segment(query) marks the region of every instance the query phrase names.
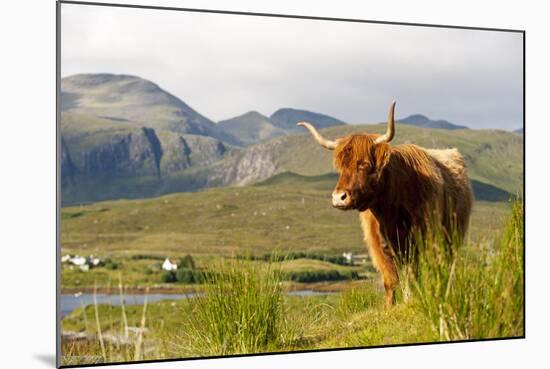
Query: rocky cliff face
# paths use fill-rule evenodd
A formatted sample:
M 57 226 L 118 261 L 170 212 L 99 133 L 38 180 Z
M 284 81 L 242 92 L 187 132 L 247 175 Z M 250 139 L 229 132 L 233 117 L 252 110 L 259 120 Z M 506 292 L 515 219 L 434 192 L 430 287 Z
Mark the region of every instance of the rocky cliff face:
M 235 152 L 233 154 L 209 168 L 208 181 L 209 185 L 236 186 L 242 186 L 262 181 L 284 170 L 279 167 L 275 158 L 269 144 L 262 144 L 253 146 L 246 149 Z
M 63 145 L 65 154 L 62 158 L 61 168 L 63 177 L 79 175 L 89 176 L 108 175 L 112 176 L 135 175 L 159 175 L 159 165 L 162 154 L 162 149 L 154 130 L 147 128 L 142 128 L 118 132 L 107 135 L 102 139 L 96 138 L 98 143 L 90 145 L 86 150 L 78 149 L 76 145 L 67 144 Z M 88 136 L 83 139 L 94 139 Z M 64 142 L 68 141 L 63 137 Z
M 228 148 L 221 141 L 201 136 L 183 135 L 172 132 L 162 131 L 158 134 L 154 129 L 144 127 L 140 129 L 133 129 L 116 132 L 97 138 L 86 136 L 84 140 L 93 140 L 98 142 L 90 145 L 79 145 L 73 137 L 73 145 L 67 145 L 65 138 L 62 138 L 61 170 L 63 178 L 72 178 L 78 175 L 85 176 L 104 176 L 121 177 L 129 175 L 136 176 L 156 176 L 160 178 L 193 166 L 203 166 L 211 164 L 221 159 Z M 71 154 L 71 150 L 75 150 L 75 155 Z
M 69 185 L 74 177 L 78 174 L 75 164 L 73 162 L 66 144 L 63 138 L 61 138 L 60 147 L 61 145 L 61 156 L 60 160 L 61 160 L 60 166 L 61 174 L 61 183 L 62 187 Z

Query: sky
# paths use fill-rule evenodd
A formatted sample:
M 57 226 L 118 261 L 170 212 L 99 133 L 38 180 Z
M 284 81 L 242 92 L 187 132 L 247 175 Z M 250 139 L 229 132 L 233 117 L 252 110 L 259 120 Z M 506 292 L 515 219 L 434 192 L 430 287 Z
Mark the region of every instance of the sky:
M 398 119 L 417 113 L 474 128 L 495 128 L 512 130 L 523 126 L 523 35 L 519 33 L 297 19 L 88 6 L 63 4 L 61 18 L 61 77 L 81 73 L 108 73 L 136 75 L 151 81 L 178 97 L 197 111 L 216 122 L 254 110 L 268 116 L 279 108 L 288 107 L 313 111 L 333 116 L 351 124 L 380 122 L 385 120 L 390 101 L 397 100 L 396 115 Z

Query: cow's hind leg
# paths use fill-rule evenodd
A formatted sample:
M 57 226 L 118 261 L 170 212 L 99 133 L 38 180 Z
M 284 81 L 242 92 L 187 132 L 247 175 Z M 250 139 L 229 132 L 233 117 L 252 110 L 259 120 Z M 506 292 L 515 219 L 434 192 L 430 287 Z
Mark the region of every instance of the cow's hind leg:
M 371 212 L 368 210 L 359 214 L 364 235 L 364 239 L 367 244 L 370 256 L 375 267 L 381 273 L 386 295 L 386 305 L 389 306 L 393 305 L 395 301 L 394 291 L 398 283 L 398 276 L 397 269 L 391 254 L 391 249 L 382 236 L 380 230 L 379 222 Z

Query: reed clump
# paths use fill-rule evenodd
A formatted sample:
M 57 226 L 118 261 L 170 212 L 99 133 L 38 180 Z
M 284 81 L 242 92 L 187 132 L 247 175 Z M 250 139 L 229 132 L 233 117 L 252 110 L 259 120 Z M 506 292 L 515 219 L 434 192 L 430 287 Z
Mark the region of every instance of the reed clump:
M 511 204 L 511 215 L 505 220 L 503 236 L 487 245 L 470 245 L 462 247 L 458 242 L 458 237 L 452 237 L 451 253 L 441 233 L 434 230 L 416 242 L 419 248 L 417 266 L 413 273 L 408 266 L 401 267 L 403 288 L 409 290 L 420 311 L 427 317 L 440 340 L 461 340 L 503 337 L 518 337 L 524 335 L 524 270 L 523 203 L 521 199 L 516 199 Z

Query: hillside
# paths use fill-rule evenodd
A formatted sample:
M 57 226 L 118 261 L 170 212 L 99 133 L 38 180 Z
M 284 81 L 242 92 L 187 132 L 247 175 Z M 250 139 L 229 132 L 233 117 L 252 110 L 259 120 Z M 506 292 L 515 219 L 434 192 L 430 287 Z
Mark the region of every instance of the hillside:
M 157 196 L 165 193 L 185 191 L 195 191 L 206 187 L 241 186 L 261 182 L 279 173 L 290 172 L 306 176 L 315 176 L 333 172 L 331 154 L 315 143 L 307 133 L 300 135 L 284 136 L 243 149 L 220 150 L 219 160 L 211 160 L 208 164 L 189 167 L 166 175 L 160 180 L 152 175 L 136 178 L 126 176 L 114 181 L 100 182 L 102 187 L 98 188 L 93 181 L 70 187 L 64 193 L 65 204 L 81 201 L 95 201 L 121 197 L 128 198 Z M 470 177 L 480 183 L 477 192 L 494 193 L 501 191 L 497 198 L 502 198 L 508 193 L 514 194 L 521 190 L 523 185 L 523 145 L 521 136 L 509 132 L 493 130 L 434 130 L 398 124 L 394 144 L 413 143 L 429 148 L 440 148 L 457 147 L 465 157 Z M 328 137 L 335 138 L 351 133 L 364 132 L 383 133 L 385 125 L 347 125 L 325 129 L 323 133 Z
M 275 126 L 269 118 L 255 111 L 251 111 L 242 115 L 226 120 L 218 122 L 218 125 L 223 128 L 224 131 L 239 139 L 243 144 L 248 145 L 271 139 L 289 134 L 284 130 Z
M 327 193 L 333 190 L 338 178 L 338 173 L 330 173 L 318 176 L 304 176 L 289 172 L 283 172 L 255 185 L 258 186 L 285 185 L 295 185 L 302 186 L 307 185 L 309 188 L 317 190 L 323 190 Z M 496 187 L 473 179 L 471 181 L 472 188 L 474 192 L 474 196 L 477 201 L 502 202 L 506 202 L 516 195 Z
M 523 181 L 523 145 L 521 136 L 508 132 L 497 130 L 438 130 L 414 127 L 397 123 L 396 136 L 392 144 L 412 143 L 428 148 L 442 148 L 457 147 L 465 157 L 470 177 L 480 182 L 514 194 L 522 189 Z M 333 172 L 331 153 L 318 145 L 305 131 L 304 134 L 287 136 L 253 146 L 221 161 L 210 168 L 212 178 L 223 178 L 221 182 L 227 185 L 244 185 L 264 180 L 276 174 L 288 171 L 307 176 L 314 176 Z M 349 125 L 334 127 L 323 130 L 323 134 L 330 138 L 342 137 L 349 134 L 363 132 L 384 133 L 386 124 L 376 125 Z M 258 168 L 264 168 L 263 173 L 259 173 Z

